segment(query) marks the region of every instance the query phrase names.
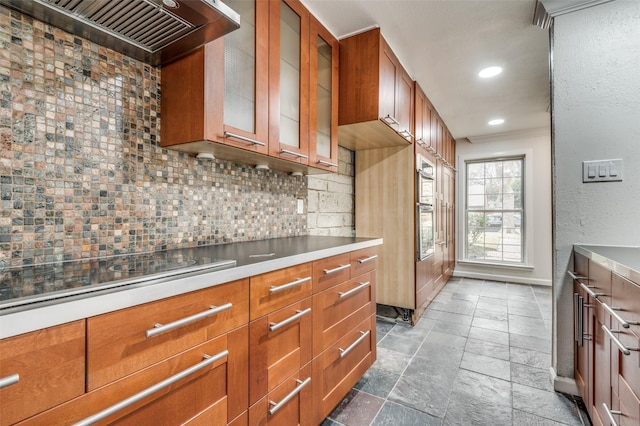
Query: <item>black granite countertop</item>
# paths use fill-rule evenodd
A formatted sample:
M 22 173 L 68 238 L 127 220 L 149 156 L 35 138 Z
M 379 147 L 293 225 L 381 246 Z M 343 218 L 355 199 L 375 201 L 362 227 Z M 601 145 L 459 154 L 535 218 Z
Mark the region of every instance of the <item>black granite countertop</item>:
M 574 245 L 574 250 L 593 261 L 635 283 L 640 286 L 640 247 L 618 246 L 592 245 L 580 245 Z

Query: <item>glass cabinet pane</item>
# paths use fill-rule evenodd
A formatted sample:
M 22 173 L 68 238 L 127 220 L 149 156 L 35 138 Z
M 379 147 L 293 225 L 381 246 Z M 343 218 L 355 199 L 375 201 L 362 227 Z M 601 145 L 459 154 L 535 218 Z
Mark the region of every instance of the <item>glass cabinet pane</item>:
M 300 62 L 301 38 L 301 20 L 299 15 L 285 3 L 281 0 L 280 21 L 280 143 L 298 148 L 300 147 L 300 80 L 301 66 Z
M 331 157 L 331 116 L 332 98 L 331 94 L 332 80 L 332 48 L 322 37 L 318 37 L 317 42 L 317 125 L 316 144 L 317 154 L 328 158 Z
M 226 35 L 224 39 L 224 78 L 225 82 L 224 109 L 224 123 L 250 133 L 255 133 L 256 122 L 255 118 L 256 90 L 255 84 L 256 62 L 256 30 L 255 26 L 256 18 L 255 0 L 224 0 L 226 4 L 241 15 L 241 24 L 240 28 Z

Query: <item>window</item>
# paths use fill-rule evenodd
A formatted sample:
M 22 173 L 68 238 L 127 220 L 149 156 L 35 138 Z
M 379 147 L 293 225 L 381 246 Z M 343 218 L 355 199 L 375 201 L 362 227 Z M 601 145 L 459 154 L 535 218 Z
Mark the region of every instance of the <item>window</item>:
M 466 223 L 465 259 L 471 261 L 487 262 L 491 263 L 524 264 L 524 258 L 524 157 L 489 159 L 468 161 L 465 163 L 466 183 L 465 217 Z

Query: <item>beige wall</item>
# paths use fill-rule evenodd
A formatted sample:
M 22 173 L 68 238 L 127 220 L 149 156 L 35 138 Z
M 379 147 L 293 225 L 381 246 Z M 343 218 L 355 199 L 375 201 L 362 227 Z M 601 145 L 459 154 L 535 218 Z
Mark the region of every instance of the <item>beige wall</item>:
M 355 233 L 354 216 L 354 153 L 339 146 L 339 173 L 312 175 L 308 176 L 308 188 L 307 229 L 309 235 L 351 236 Z
M 552 269 L 552 243 L 551 172 L 551 148 L 549 131 L 545 129 L 498 135 L 494 137 L 485 137 L 474 143 L 463 141 L 456 141 L 457 165 L 458 172 L 457 179 L 457 212 L 458 230 L 463 230 L 465 199 L 464 164 L 465 160 L 525 154 L 525 242 L 527 263 L 526 267 L 507 267 L 461 262 L 464 248 L 464 235 L 458 231 L 457 241 L 457 262 L 454 275 L 458 276 L 542 285 L 551 285 Z

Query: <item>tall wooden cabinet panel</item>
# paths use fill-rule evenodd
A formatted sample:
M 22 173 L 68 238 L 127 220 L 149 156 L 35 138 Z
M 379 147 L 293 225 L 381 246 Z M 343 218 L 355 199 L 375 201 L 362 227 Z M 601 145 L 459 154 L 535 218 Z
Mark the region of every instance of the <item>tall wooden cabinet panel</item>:
M 17 422 L 84 393 L 85 349 L 85 321 L 81 320 L 13 337 L 0 341 L 0 377 L 7 385 L 0 388 L 0 424 L 4 426 Z
M 414 141 L 411 132 L 413 104 L 413 82 L 381 34 L 377 28 L 340 40 L 340 81 L 339 110 L 339 144 L 352 150 L 367 149 L 410 144 Z
M 315 17 L 310 16 L 310 37 L 309 44 L 310 82 L 309 155 L 309 165 L 337 172 L 338 158 L 338 124 L 339 62 L 339 44 L 337 39 L 325 28 L 319 22 Z

